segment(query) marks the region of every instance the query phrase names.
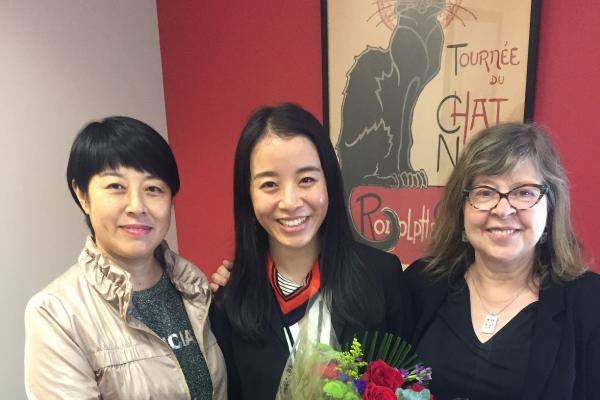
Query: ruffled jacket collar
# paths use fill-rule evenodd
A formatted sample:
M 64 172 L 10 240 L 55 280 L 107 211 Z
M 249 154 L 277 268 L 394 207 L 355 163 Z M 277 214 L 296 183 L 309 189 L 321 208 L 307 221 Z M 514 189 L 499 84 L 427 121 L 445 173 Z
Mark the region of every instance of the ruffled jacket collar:
M 83 268 L 87 281 L 103 298 L 117 310 L 122 319 L 126 318 L 127 313 L 131 299 L 132 288 L 131 275 L 100 252 L 92 238 L 88 236 L 84 247 L 78 259 L 79 265 Z M 165 263 L 165 272 L 177 290 L 181 293 L 184 298 L 194 299 L 201 304 L 209 304 L 211 299 L 211 292 L 206 278 L 192 263 L 178 255 L 170 249 L 165 240 L 158 246 L 163 255 Z

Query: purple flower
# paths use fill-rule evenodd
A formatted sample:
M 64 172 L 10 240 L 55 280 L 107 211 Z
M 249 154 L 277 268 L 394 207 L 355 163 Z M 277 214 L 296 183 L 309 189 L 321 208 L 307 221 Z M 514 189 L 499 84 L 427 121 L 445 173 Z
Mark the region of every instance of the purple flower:
M 405 379 L 408 377 L 409 373 L 410 372 L 402 368 L 399 368 L 398 370 L 402 376 L 404 380 Z
M 362 395 L 368 383 L 362 380 L 358 379 L 353 382 L 356 388 L 360 395 Z
M 345 373 L 341 372 L 338 378 L 338 380 L 339 380 L 343 382 L 347 382 L 349 380 L 349 376 Z
M 420 370 L 417 373 L 417 380 L 419 383 L 423 383 L 431 380 L 432 369 L 429 367 L 425 368 L 421 366 Z

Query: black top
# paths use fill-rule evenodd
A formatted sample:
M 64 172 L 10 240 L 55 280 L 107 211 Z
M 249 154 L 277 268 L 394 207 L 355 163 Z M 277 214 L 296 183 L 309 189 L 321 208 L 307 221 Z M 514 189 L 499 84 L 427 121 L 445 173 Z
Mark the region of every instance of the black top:
M 249 342 L 244 340 L 232 329 L 224 310 L 218 307 L 211 307 L 211 326 L 225 358 L 228 376 L 228 395 L 230 400 L 273 400 L 277 391 L 283 370 L 289 355 L 289 350 L 284 333 L 281 310 L 277 306 L 272 309 L 271 314 L 266 316 L 268 327 L 264 339 L 259 342 Z M 353 247 L 364 264 L 372 270 L 373 274 L 383 285 L 385 300 L 385 319 L 379 322 L 372 330 L 391 332 L 406 339 L 410 337 L 412 325 L 408 294 L 404 283 L 401 264 L 396 256 L 356 243 Z M 333 313 L 332 324 L 340 343 L 349 343 L 358 332 L 351 326 L 342 322 Z M 273 302 L 277 305 L 274 297 Z
M 200 350 L 182 300 L 181 295 L 164 273 L 158 283 L 152 287 L 141 291 L 133 291 L 132 296 L 132 305 L 131 314 L 147 326 L 172 348 L 180 365 L 189 389 L 192 400 L 212 400 L 212 382 L 206 361 Z
M 549 279 L 542 283 L 535 318 L 524 381 L 519 394 L 514 399 L 574 400 L 587 399 L 600 399 L 600 391 L 597 386 L 600 381 L 600 313 L 597 309 L 600 304 L 600 275 L 588 272 L 573 281 L 561 283 L 557 283 Z M 417 318 L 412 342 L 419 342 L 435 318 L 439 309 L 445 301 L 452 286 L 448 278 L 434 279 L 423 272 L 425 260 L 418 260 L 403 273 L 411 293 L 414 314 Z M 435 368 L 432 376 L 434 383 L 437 377 Z
M 426 366 L 432 367 L 433 379 L 430 388 L 436 399 L 502 400 L 518 398 L 525 382 L 525 375 L 534 328 L 537 306 L 537 302 L 529 305 L 522 310 L 487 342 L 481 343 L 474 332 L 471 319 L 469 289 L 463 279 L 450 290 L 444 302 L 417 345 L 417 353 Z

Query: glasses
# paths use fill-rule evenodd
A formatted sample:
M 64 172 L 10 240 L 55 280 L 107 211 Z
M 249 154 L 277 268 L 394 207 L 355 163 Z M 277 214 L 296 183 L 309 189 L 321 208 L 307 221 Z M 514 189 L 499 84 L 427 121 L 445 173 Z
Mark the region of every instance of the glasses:
M 482 185 L 471 188 L 462 189 L 465 197 L 474 208 L 481 211 L 489 211 L 496 208 L 502 198 L 506 198 L 510 206 L 517 210 L 522 210 L 529 209 L 536 205 L 548 191 L 548 186 L 544 184 L 525 184 L 512 189 L 506 193 L 502 193 L 490 186 Z

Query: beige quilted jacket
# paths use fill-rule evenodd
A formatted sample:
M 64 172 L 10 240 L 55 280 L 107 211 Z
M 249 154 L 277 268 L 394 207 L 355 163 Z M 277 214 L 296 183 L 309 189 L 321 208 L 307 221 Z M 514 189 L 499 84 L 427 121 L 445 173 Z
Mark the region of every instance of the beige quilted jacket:
M 129 315 L 128 310 L 132 288 L 128 272 L 109 262 L 97 249 L 89 237 L 77 263 L 30 300 L 26 308 L 25 382 L 28 399 L 132 399 L 190 399 L 189 391 L 179 364 L 171 348 L 147 327 Z M 173 252 L 163 243 L 167 274 L 181 295 L 200 348 L 206 359 L 213 384 L 213 399 L 226 399 L 226 371 L 222 353 L 210 328 L 208 312 L 212 297 L 206 278 L 198 268 Z

